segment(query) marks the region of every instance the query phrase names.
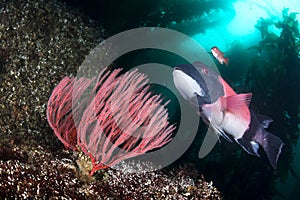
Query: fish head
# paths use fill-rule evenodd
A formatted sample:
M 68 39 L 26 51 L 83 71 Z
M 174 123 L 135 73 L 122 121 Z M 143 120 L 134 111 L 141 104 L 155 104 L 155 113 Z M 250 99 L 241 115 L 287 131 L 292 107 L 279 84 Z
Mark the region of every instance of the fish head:
M 173 78 L 174 84 L 177 89 L 182 96 L 187 100 L 188 100 L 193 103 L 193 104 L 198 105 L 199 103 L 196 98 L 201 98 L 201 100 L 205 100 L 200 104 L 205 103 L 210 103 L 209 91 L 204 80 L 194 66 L 190 64 L 184 64 L 182 65 L 176 66 L 173 71 Z
M 217 57 L 220 52 L 221 51 L 217 48 L 219 47 L 214 46 L 210 49 L 212 54 L 216 57 Z
M 205 84 L 208 93 L 207 96 L 209 96 L 210 100 L 210 103 L 214 103 L 216 101 L 221 97 L 223 97 L 225 93 L 223 84 L 221 80 L 222 80 L 219 73 L 210 67 L 205 64 L 201 62 L 194 62 L 193 65 L 193 67 L 197 70 L 201 77 L 204 82 L 203 85 Z
M 218 47 L 214 46 L 211 48 L 211 51 L 218 51 Z

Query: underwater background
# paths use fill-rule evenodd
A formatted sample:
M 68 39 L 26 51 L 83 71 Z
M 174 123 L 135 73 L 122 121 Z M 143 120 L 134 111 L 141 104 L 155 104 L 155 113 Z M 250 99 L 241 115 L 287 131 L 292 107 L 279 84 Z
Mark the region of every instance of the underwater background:
M 300 155 L 299 151 L 300 117 L 300 36 L 299 30 L 300 6 L 298 0 L 172 0 L 168 1 L 160 0 L 88 0 L 84 1 L 74 0 L 57 1 L 33 0 L 0 0 L 0 162 L 0 199 L 48 198 L 53 199 L 224 199 L 297 199 L 300 188 Z M 103 40 L 123 31 L 139 27 L 156 27 L 167 28 L 181 32 L 191 37 L 209 53 L 211 47 L 218 46 L 230 60 L 228 67 L 220 64 L 212 56 L 222 76 L 237 93 L 253 93 L 251 107 L 254 111 L 271 117 L 274 121 L 267 130 L 282 138 L 285 144 L 276 171 L 270 166 L 264 153 L 258 158 L 247 154 L 237 144 L 233 145 L 222 139 L 205 158 L 199 159 L 198 154 L 206 129 L 204 123 L 200 121 L 200 129 L 191 147 L 173 164 L 160 171 L 149 174 L 125 176 L 110 169 L 100 170 L 92 180 L 84 176 L 86 158 L 82 155 L 67 151 L 53 133 L 47 122 L 46 115 L 47 102 L 53 89 L 64 76 L 75 76 L 78 68 L 90 50 Z M 111 68 L 122 66 L 125 70 L 146 63 L 161 63 L 173 67 L 186 61 L 172 54 L 158 50 L 147 49 L 128 53 L 114 62 Z M 171 100 L 167 107 L 171 123 L 180 123 L 180 110 L 176 98 L 170 91 L 158 86 L 152 86 L 152 92 L 164 95 L 164 101 Z

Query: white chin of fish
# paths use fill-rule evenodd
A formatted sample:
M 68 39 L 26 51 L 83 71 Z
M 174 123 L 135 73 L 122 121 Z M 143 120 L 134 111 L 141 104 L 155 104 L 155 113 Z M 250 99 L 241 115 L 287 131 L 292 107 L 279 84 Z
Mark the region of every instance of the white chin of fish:
M 174 70 L 173 73 L 173 78 L 175 86 L 183 97 L 188 100 L 189 100 L 197 94 L 201 96 L 203 96 L 203 90 L 195 80 L 180 70 Z

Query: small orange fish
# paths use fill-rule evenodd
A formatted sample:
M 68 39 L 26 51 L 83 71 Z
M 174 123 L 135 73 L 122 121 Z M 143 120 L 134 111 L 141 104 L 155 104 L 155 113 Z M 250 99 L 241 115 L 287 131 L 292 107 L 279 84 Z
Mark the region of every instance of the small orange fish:
M 226 64 L 224 65 L 228 66 L 229 60 L 229 59 L 224 57 L 224 53 L 220 51 L 221 50 L 217 47 L 215 46 L 211 48 L 211 52 L 215 58 L 219 61 L 220 64 Z

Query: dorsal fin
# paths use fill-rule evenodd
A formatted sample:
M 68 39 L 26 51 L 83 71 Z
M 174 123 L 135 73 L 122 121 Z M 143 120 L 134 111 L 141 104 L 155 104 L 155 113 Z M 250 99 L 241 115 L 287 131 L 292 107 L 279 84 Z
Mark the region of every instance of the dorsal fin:
M 223 78 L 219 76 L 219 80 L 223 87 L 224 91 L 224 96 L 226 97 L 231 96 L 236 94 L 236 93 L 228 84 Z
M 264 115 L 256 114 L 256 116 L 259 122 L 262 124 L 263 128 L 268 128 L 270 124 L 270 123 L 274 122 L 272 121 L 274 120 L 269 117 Z

